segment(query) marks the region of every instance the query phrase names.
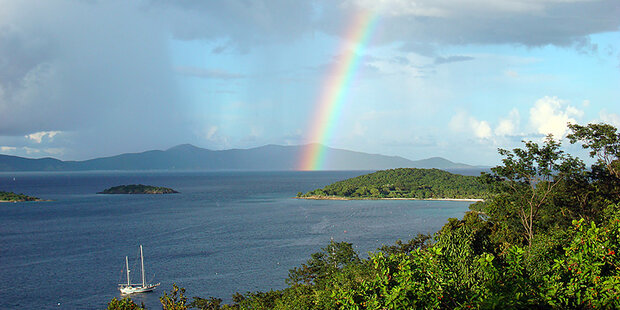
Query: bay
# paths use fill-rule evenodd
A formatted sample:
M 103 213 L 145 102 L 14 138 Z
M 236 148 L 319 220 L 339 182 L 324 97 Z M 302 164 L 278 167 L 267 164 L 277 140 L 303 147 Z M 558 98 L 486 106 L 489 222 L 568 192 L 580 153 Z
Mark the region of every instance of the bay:
M 327 172 L 90 172 L 58 173 L 0 173 L 0 190 L 28 194 L 53 201 L 0 204 L 0 309 L 103 309 L 112 297 L 120 297 L 116 284 L 123 282 L 124 255 L 135 261 L 139 244 L 144 245 L 147 279 L 162 283 L 156 292 L 131 296 L 138 302 L 144 302 L 149 309 L 160 309 L 159 297 L 175 283 L 187 289 L 186 296 L 218 297 L 230 302 L 232 293 L 283 288 L 289 269 L 299 266 L 332 240 L 351 242 L 362 257 L 384 244 L 393 244 L 397 239 L 408 240 L 419 233 L 434 233 L 451 217 L 462 217 L 468 206 L 469 202 L 431 201 L 322 201 L 293 199 L 297 192 L 305 192 L 344 179 L 367 173 L 363 171 L 331 171 Z M 144 184 L 174 188 L 181 193 L 171 195 L 99 195 L 95 193 L 109 187 L 123 184 Z M 133 272 L 134 279 L 139 278 L 139 272 Z

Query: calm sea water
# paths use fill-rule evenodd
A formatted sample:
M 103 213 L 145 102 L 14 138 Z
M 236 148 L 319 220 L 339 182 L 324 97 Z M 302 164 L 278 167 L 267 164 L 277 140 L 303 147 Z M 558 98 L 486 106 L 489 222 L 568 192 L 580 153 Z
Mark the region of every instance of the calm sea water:
M 0 203 L 0 309 L 104 309 L 111 298 L 120 296 L 116 285 L 122 282 L 125 255 L 135 262 L 140 244 L 144 246 L 147 278 L 162 284 L 155 292 L 135 295 L 134 300 L 144 302 L 149 309 L 161 309 L 158 297 L 174 283 L 187 289 L 187 296 L 218 297 L 228 301 L 233 293 L 284 288 L 289 269 L 298 266 L 331 240 L 352 242 L 362 257 L 384 244 L 393 244 L 396 239 L 408 240 L 417 234 L 436 232 L 449 217 L 462 217 L 469 203 L 430 201 L 320 201 L 291 199 L 297 192 L 315 189 L 333 182 L 366 173 L 350 172 L 230 172 L 208 173 L 149 172 L 27 173 L 0 173 L 0 190 L 17 192 L 52 200 L 48 202 Z M 98 195 L 94 193 L 112 186 L 137 183 L 170 187 L 182 192 L 174 195 Z M 133 278 L 138 281 L 140 268 L 134 268 Z

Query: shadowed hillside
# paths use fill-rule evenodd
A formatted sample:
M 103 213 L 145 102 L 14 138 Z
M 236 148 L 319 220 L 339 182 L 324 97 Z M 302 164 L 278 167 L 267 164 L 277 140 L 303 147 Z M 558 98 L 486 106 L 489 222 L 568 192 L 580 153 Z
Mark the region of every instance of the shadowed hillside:
M 138 153 L 129 153 L 108 157 L 99 158 L 83 161 L 62 161 L 50 158 L 36 159 L 31 159 L 14 156 L 0 155 L 0 171 L 75 171 L 98 170 L 197 170 L 206 171 L 229 170 L 254 171 L 283 171 L 298 170 L 299 162 L 303 153 L 307 152 L 311 145 L 293 146 L 268 145 L 250 149 L 210 150 L 197 147 L 187 144 L 182 144 L 164 151 L 154 150 Z M 321 146 L 325 155 L 325 162 L 323 170 L 381 170 L 406 167 L 410 168 L 468 169 L 476 167 L 456 163 L 437 157 L 416 161 L 412 161 L 401 157 L 372 154 L 332 148 Z

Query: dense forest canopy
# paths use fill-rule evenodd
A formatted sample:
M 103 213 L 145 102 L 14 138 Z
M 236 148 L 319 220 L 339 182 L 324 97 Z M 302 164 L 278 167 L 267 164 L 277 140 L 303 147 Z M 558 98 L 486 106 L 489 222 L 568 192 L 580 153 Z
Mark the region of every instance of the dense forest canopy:
M 164 309 L 466 309 L 474 308 L 620 309 L 620 135 L 615 127 L 605 124 L 590 124 L 586 126 L 571 124 L 568 138 L 571 143 L 580 143 L 597 162 L 587 169 L 583 161 L 564 152 L 559 141 L 550 136 L 542 142 L 524 141 L 525 147 L 499 151 L 503 158 L 502 164 L 478 178 L 488 186 L 489 195 L 485 201 L 473 204 L 462 219 L 450 219 L 433 237 L 421 235 L 407 242 L 398 241 L 392 246 L 385 246 L 370 254 L 369 259 L 360 259 L 350 243 L 332 241 L 299 267 L 289 270 L 288 287 L 279 291 L 236 293 L 231 304 L 223 304 L 221 299 L 194 297 L 190 303 L 176 285 L 160 299 Z M 128 299 L 114 300 L 109 303 L 109 309 L 138 309 L 137 305 Z
M 133 184 L 131 185 L 125 185 L 115 186 L 104 190 L 97 194 L 164 194 L 179 193 L 171 188 L 153 186 L 140 184 Z
M 29 196 L 22 194 L 18 194 L 11 192 L 0 191 L 0 201 L 16 202 L 27 201 L 39 201 L 40 199 L 36 197 Z
M 458 198 L 482 198 L 486 196 L 487 190 L 487 185 L 480 182 L 477 177 L 460 175 L 437 169 L 400 168 L 381 171 L 344 180 L 328 185 L 321 189 L 317 189 L 304 194 L 299 193 L 297 197 L 324 197 L 369 198 L 377 199 L 382 198 L 413 198 L 417 199 Z

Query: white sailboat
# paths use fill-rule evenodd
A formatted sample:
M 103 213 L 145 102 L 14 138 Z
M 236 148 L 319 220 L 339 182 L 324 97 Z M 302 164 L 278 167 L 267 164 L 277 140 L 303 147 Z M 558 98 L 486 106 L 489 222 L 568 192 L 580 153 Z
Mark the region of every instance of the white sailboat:
M 126 255 L 126 263 L 127 283 L 119 284 L 119 289 L 122 294 L 129 294 L 147 292 L 153 291 L 156 287 L 160 285 L 160 283 L 152 284 L 147 284 L 145 280 L 145 274 L 143 252 L 142 245 L 140 245 L 141 270 L 142 282 L 141 284 L 131 284 L 130 277 L 130 271 L 128 262 L 128 258 Z

